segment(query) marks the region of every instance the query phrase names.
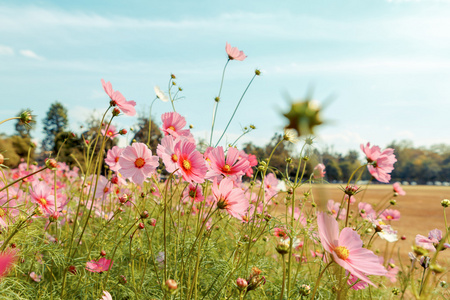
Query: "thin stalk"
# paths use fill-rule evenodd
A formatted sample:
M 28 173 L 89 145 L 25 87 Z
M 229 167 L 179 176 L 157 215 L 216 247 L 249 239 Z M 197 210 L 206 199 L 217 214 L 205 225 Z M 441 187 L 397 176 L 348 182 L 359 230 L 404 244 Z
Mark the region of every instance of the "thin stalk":
M 213 111 L 212 124 L 210 139 L 210 141 L 209 145 L 212 146 L 212 141 L 214 128 L 217 110 L 220 99 L 221 92 L 223 85 L 225 71 L 230 59 L 228 59 L 224 67 L 222 74 L 221 84 L 220 86 L 219 93 L 216 99 Z
M 237 104 L 233 113 L 224 130 L 222 134 L 216 144 L 215 146 L 216 148 L 223 137 L 227 130 L 230 124 L 234 117 L 236 112 L 239 107 L 242 100 L 253 81 L 254 79 L 257 75 L 255 74 L 252 78 L 251 80 L 244 91 L 240 99 Z
M 16 119 L 20 119 L 20 117 L 11 117 L 13 118 L 9 118 L 4 120 L 0 122 L 0 125 L 8 121 Z
M 0 193 L 1 192 L 11 186 L 20 181 L 21 181 L 26 178 L 36 174 L 48 168 L 47 166 L 44 167 L 32 173 L 18 179 L 7 185 L 0 189 Z

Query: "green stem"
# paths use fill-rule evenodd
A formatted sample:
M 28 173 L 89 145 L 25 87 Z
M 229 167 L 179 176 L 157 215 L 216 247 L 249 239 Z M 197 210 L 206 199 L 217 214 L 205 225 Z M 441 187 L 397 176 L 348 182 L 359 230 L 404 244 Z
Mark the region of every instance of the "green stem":
M 315 295 L 319 285 L 321 279 L 323 275 L 327 268 L 331 265 L 333 261 L 331 261 L 331 262 L 327 264 L 325 268 L 321 271 L 316 281 L 313 292 L 312 291 L 311 298 L 309 299 L 314 299 Z
M 252 78 L 251 80 L 244 91 L 237 105 L 236 106 L 234 111 L 223 132 L 216 144 L 215 146 L 216 148 L 223 137 L 227 130 L 230 124 L 234 117 L 236 112 L 239 107 L 242 100 L 253 81 L 254 79 L 257 75 L 255 74 Z
M 220 99 L 221 92 L 223 85 L 225 71 L 230 59 L 228 59 L 224 67 L 222 75 L 221 83 L 218 96 L 217 96 L 214 107 L 213 111 L 212 124 L 210 139 L 210 141 L 209 145 L 212 146 L 212 141 L 214 128 L 217 110 Z
M 0 122 L 0 125 L 8 121 L 16 119 L 20 119 L 20 117 L 11 117 L 13 118 L 9 118 L 4 120 Z
M 282 254 L 282 261 L 283 275 L 281 291 L 279 300 L 283 300 L 283 296 L 285 287 L 286 274 L 285 259 L 285 254 Z M 289 298 L 289 293 L 288 296 Z
M 7 185 L 0 189 L 0 193 L 1 192 L 11 186 L 20 181 L 21 181 L 26 178 L 36 174 L 48 168 L 46 165 L 45 167 L 25 176 L 18 179 Z
M 152 113 L 152 107 L 154 103 L 158 98 L 155 98 L 152 102 L 150 108 L 149 119 L 149 123 L 148 127 L 149 125 L 148 138 L 147 145 L 150 149 L 150 145 L 151 133 L 152 122 L 151 120 L 152 116 L 151 111 Z

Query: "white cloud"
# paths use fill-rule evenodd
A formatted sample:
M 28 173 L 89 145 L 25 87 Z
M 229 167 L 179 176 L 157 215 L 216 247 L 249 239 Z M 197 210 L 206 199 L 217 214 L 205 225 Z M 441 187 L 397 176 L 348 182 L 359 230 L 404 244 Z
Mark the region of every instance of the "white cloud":
M 44 60 L 44 58 L 38 55 L 31 50 L 20 50 L 19 52 L 22 56 L 38 60 Z
M 13 48 L 6 46 L 0 45 L 0 55 L 14 55 L 14 51 Z

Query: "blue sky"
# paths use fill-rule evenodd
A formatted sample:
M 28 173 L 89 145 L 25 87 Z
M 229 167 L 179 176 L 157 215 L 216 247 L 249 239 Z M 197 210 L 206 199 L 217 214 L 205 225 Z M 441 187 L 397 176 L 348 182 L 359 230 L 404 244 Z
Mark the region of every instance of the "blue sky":
M 257 68 L 263 71 L 250 88 L 229 130 L 226 141 L 231 142 L 239 135 L 243 126 L 253 124 L 258 128 L 242 140 L 262 144 L 268 142 L 275 132 L 281 132 L 286 122 L 280 115 L 288 108 L 288 95 L 293 99 L 301 99 L 311 88 L 315 99 L 320 103 L 330 96 L 334 99 L 324 109 L 322 117 L 328 122 L 318 130 L 317 148 L 332 144 L 337 151 L 359 148 L 359 143 L 370 142 L 384 147 L 393 140 L 410 139 L 418 146 L 449 142 L 448 121 L 450 105 L 450 6 L 448 1 L 390 1 L 384 0 L 354 1 L 212 1 L 0 1 L 0 119 L 11 117 L 27 106 L 37 115 L 38 125 L 32 136 L 38 139 L 43 137 L 41 122 L 51 103 L 58 100 L 69 109 L 70 129 L 77 131 L 89 114 L 104 112 L 109 100 L 102 88 L 100 78 L 107 80 L 128 99 L 137 101 L 137 111 L 147 114 L 154 95 L 153 87 L 159 84 L 165 91 L 170 74 L 174 73 L 185 98 L 176 103 L 176 108 L 194 127 L 194 135 L 205 138 L 209 136 L 214 99 L 218 92 L 222 70 L 227 58 L 224 48 L 226 40 L 249 55 L 245 61 L 231 61 L 227 68 L 216 127 L 215 138 L 225 126 L 238 100 Z M 137 122 L 137 118 L 122 116 L 113 124 L 127 129 Z M 153 107 L 154 118 L 171 110 L 169 103 L 158 102 Z M 11 133 L 14 123 L 1 124 L 0 132 Z

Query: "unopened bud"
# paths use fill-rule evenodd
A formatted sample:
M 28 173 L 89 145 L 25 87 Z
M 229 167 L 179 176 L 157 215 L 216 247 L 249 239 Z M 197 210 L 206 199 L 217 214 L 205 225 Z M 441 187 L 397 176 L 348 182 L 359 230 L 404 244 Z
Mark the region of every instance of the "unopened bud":
M 388 202 L 392 205 L 395 206 L 396 204 L 396 200 L 392 199 Z
M 125 276 L 124 275 L 120 275 L 119 278 L 119 282 L 120 284 L 125 285 L 127 282 L 127 280 Z
M 299 291 L 302 296 L 306 296 L 310 294 L 311 293 L 311 289 L 309 285 L 305 284 L 302 284 Z
M 121 129 L 119 132 L 120 135 L 124 135 L 127 134 L 127 130 L 125 129 Z
M 237 286 L 239 290 L 245 290 L 247 287 L 248 286 L 248 282 L 244 279 L 242 278 L 238 278 L 236 281 Z
M 106 251 L 102 250 L 100 253 L 100 256 L 105 257 L 106 255 Z
M 117 116 L 121 113 L 120 112 L 119 108 L 115 107 L 113 110 L 112 114 L 113 116 Z
M 218 103 L 220 101 L 220 97 L 215 97 L 214 101 Z
M 177 283 L 176 281 L 172 279 L 167 279 L 169 280 L 166 280 L 165 284 L 166 290 L 170 293 L 174 293 L 177 289 Z
M 56 170 L 58 166 L 58 165 L 55 159 L 49 158 L 45 160 L 45 164 L 48 168 L 52 170 Z
M 142 230 L 143 229 L 145 228 L 145 224 L 141 222 L 141 223 L 138 224 L 138 228 Z
M 142 219 L 145 219 L 149 217 L 149 215 L 148 211 L 143 211 L 140 215 Z
M 282 240 L 277 244 L 276 249 L 276 251 L 280 254 L 284 255 L 288 253 L 289 251 L 290 243 L 289 245 L 289 240 Z
M 445 208 L 449 207 L 450 205 L 450 201 L 449 199 L 445 199 L 441 201 L 441 205 Z
M 174 79 L 176 79 L 176 76 L 173 74 L 171 74 L 171 78 Z

